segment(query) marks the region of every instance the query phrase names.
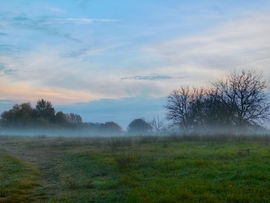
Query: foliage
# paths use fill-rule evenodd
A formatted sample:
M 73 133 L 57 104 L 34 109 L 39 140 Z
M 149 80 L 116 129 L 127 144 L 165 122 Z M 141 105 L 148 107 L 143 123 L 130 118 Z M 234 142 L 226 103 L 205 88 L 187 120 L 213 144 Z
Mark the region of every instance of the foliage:
M 75 127 L 80 127 L 84 124 L 83 123 L 81 116 L 77 114 L 71 113 L 69 114 L 64 114 L 64 117 L 67 122 Z
M 55 115 L 55 111 L 51 103 L 52 102 L 47 101 L 43 99 L 37 101 L 36 108 L 33 110 L 36 116 L 39 118 L 41 117 L 49 121 L 52 121 Z
M 33 125 L 34 121 L 32 115 L 33 113 L 32 108 L 30 103 L 23 103 L 19 105 L 18 104 L 14 105 L 12 109 L 11 110 L 5 111 L 1 114 L 2 120 L 1 124 L 5 127 L 11 127 L 15 126 L 22 127 L 30 127 Z
M 100 128 L 100 132 L 107 135 L 117 135 L 121 134 L 122 130 L 122 129 L 117 123 L 110 121 L 112 122 L 107 122 L 103 124 L 101 124 Z
M 60 111 L 56 113 L 51 102 L 42 99 L 37 101 L 36 107 L 32 108 L 30 102 L 26 103 L 18 104 L 14 105 L 12 109 L 5 111 L 1 114 L 0 125 L 3 130 L 9 131 L 18 129 L 21 133 L 28 130 L 42 130 L 46 133 L 48 130 L 58 133 L 61 131 L 65 132 L 65 129 L 71 133 L 76 131 L 83 134 L 93 135 L 120 135 L 122 132 L 122 128 L 118 124 L 114 122 L 98 123 L 84 123 L 81 116 L 72 112 L 67 114 Z
M 147 134 L 152 130 L 152 126 L 144 120 L 140 118 L 139 119 L 135 119 L 129 124 L 127 130 L 128 128 L 128 133 L 133 134 Z
M 66 127 L 81 127 L 83 123 L 81 116 L 73 113 L 68 114 L 64 114 L 64 113 L 60 111 L 55 114 L 54 108 L 50 102 L 43 99 L 38 100 L 35 108 L 32 108 L 30 103 L 15 104 L 10 110 L 4 111 L 1 115 L 2 118 L 0 123 L 2 127 L 9 128 L 45 128 Z

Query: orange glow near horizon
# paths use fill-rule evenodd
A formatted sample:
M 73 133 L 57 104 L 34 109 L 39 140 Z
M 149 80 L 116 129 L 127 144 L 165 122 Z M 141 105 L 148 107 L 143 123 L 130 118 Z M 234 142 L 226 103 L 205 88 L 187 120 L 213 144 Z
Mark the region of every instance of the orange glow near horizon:
M 0 84 L 1 99 L 5 99 L 12 100 L 19 103 L 29 102 L 33 104 L 37 102 L 36 101 L 40 99 L 44 99 L 52 102 L 53 105 L 67 105 L 76 103 L 81 102 L 87 102 L 93 100 L 97 100 L 101 98 L 96 95 L 92 95 L 94 94 L 79 91 L 75 91 L 63 89 L 56 88 L 54 89 L 46 87 L 42 88 L 32 88 L 26 84 L 9 84 L 7 83 L 3 84 L 3 80 Z

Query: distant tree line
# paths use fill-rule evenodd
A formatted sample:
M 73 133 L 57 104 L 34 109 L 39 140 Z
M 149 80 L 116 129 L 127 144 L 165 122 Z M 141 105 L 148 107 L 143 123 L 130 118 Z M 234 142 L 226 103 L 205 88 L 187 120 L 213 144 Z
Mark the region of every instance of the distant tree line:
M 105 135 L 119 135 L 123 133 L 122 128 L 116 123 L 112 121 L 103 123 L 82 122 L 83 121 L 80 115 L 73 113 L 63 113 L 62 111 L 56 112 L 51 102 L 41 99 L 37 101 L 34 109 L 29 102 L 20 104 L 15 104 L 9 111 L 5 111 L 1 114 L 0 125 L 1 128 L 7 130 L 15 130 L 42 129 L 59 130 L 80 131 L 84 131 L 84 133 L 96 135 L 100 134 Z M 135 119 L 128 125 L 127 132 L 130 134 L 147 134 L 152 132 L 152 128 L 151 124 L 147 122 L 143 119 Z
M 11 110 L 5 111 L 1 114 L 1 127 L 10 128 L 51 128 L 60 127 L 75 128 L 79 127 L 83 124 L 81 116 L 73 113 L 67 114 L 60 111 L 56 113 L 55 109 L 50 102 L 43 99 L 37 101 L 35 108 L 33 108 L 29 102 L 20 104 L 15 104 Z
M 239 73 L 233 71 L 227 78 L 211 83 L 212 87 L 210 89 L 185 86 L 180 87 L 179 89 L 175 90 L 168 96 L 166 105 L 165 106 L 167 119 L 184 131 L 195 131 L 199 132 L 203 130 L 210 131 L 215 131 L 226 132 L 231 131 L 238 132 L 247 131 L 250 129 L 261 129 L 261 125 L 268 120 L 270 105 L 268 96 L 266 92 L 267 86 L 267 82 L 263 79 L 263 75 L 259 74 L 254 71 L 243 71 Z
M 42 99 L 38 101 L 34 109 L 29 102 L 20 104 L 15 104 L 9 111 L 4 111 L 1 115 L 0 126 L 5 129 L 58 129 L 80 130 L 84 129 L 91 130 L 96 133 L 110 133 L 114 134 L 122 132 L 122 128 L 117 124 L 113 122 L 99 123 L 84 123 L 80 115 L 73 113 L 69 113 L 67 114 L 60 111 L 57 113 L 51 103 L 51 102 Z

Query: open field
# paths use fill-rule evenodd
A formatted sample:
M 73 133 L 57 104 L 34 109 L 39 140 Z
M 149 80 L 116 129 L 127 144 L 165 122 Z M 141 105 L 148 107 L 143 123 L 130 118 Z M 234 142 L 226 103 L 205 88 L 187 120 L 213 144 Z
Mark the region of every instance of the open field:
M 158 137 L 152 136 L 130 137 L 100 138 L 49 138 L 44 136 L 36 137 L 16 137 L 0 136 L 0 203 L 27 202 L 78 202 L 82 203 L 91 202 L 159 202 L 270 202 L 270 136 L 232 136 L 228 135 L 202 136 L 190 135 L 188 136 L 172 136 Z

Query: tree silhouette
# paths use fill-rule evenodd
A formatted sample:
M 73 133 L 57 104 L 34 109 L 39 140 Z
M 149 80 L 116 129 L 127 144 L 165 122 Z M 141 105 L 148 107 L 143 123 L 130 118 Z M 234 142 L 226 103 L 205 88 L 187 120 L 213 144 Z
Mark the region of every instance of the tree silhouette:
M 226 129 L 234 127 L 241 130 L 249 129 L 248 127 L 261 125 L 265 121 L 268 119 L 270 104 L 268 100 L 268 96 L 265 92 L 267 86 L 262 74 L 258 74 L 254 71 L 242 71 L 241 73 L 231 72 L 231 74 L 225 79 L 212 83 L 212 89 L 196 88 L 189 88 L 188 86 L 184 86 L 177 90 L 175 90 L 168 96 L 166 105 L 165 106 L 167 119 L 185 130 L 196 129 L 207 129 L 215 127 L 219 129 Z
M 152 130 L 152 126 L 144 120 L 140 118 L 139 119 L 135 119 L 129 124 L 127 130 L 128 128 L 128 133 L 133 134 L 147 134 Z
M 177 90 L 173 90 L 173 92 L 169 95 L 167 99 L 167 104 L 163 107 L 165 107 L 167 111 L 166 115 L 167 119 L 172 121 L 175 124 L 187 131 L 191 129 L 200 122 L 201 122 L 201 117 L 199 117 L 200 112 L 201 114 L 202 108 L 202 100 L 204 93 L 204 89 L 202 88 L 199 89 L 195 88 L 190 89 L 188 86 L 182 86 L 181 88 Z
M 160 118 L 158 115 L 157 117 L 152 119 L 150 122 L 151 125 L 155 133 L 158 134 L 164 129 L 164 122 L 165 122 L 164 118 Z
M 263 74 L 261 73 L 259 74 L 254 71 L 244 71 L 244 69 L 241 73 L 231 72 L 230 76 L 223 80 L 219 80 L 213 84 L 217 91 L 217 96 L 219 100 L 223 102 L 223 103 L 231 114 L 230 118 L 234 123 L 236 125 L 245 128 L 251 124 L 256 125 L 261 124 L 268 119 L 270 104 L 268 100 L 268 95 L 264 92 L 267 87 L 267 82 L 263 78 Z
M 112 122 L 107 122 L 103 124 L 101 124 L 100 128 L 100 132 L 103 133 L 113 135 L 120 134 L 122 132 L 122 128 L 116 123 L 111 121 Z
M 71 114 L 65 114 L 65 117 L 69 124 L 73 127 L 80 127 L 84 124 L 83 123 L 82 119 L 80 115 L 73 113 L 69 113 Z
M 77 128 L 83 128 L 83 122 L 81 116 L 77 114 L 72 113 L 68 114 L 64 114 L 64 113 L 60 111 L 55 114 L 55 111 L 51 103 L 51 102 L 42 99 L 37 101 L 36 107 L 33 109 L 30 103 L 26 103 L 18 104 L 14 105 L 12 109 L 5 111 L 1 114 L 0 125 L 1 127 L 10 128 L 31 128 L 29 127 L 38 128 Z
M 39 100 L 38 99 L 36 106 L 34 114 L 38 117 L 41 117 L 49 121 L 52 121 L 55 115 L 55 111 L 51 103 L 52 102 L 47 101 L 43 99 Z
M 59 112 L 57 112 L 54 119 L 54 123 L 60 126 L 64 127 L 68 127 L 69 125 L 69 123 L 67 119 L 67 115 L 65 114 L 61 111 Z
M 33 125 L 32 112 L 32 108 L 30 103 L 29 102 L 27 103 L 23 103 L 19 105 L 20 104 L 15 104 L 12 109 L 8 111 L 4 111 L 1 115 L 2 119 L 2 125 L 4 125 L 6 127 L 29 127 Z

